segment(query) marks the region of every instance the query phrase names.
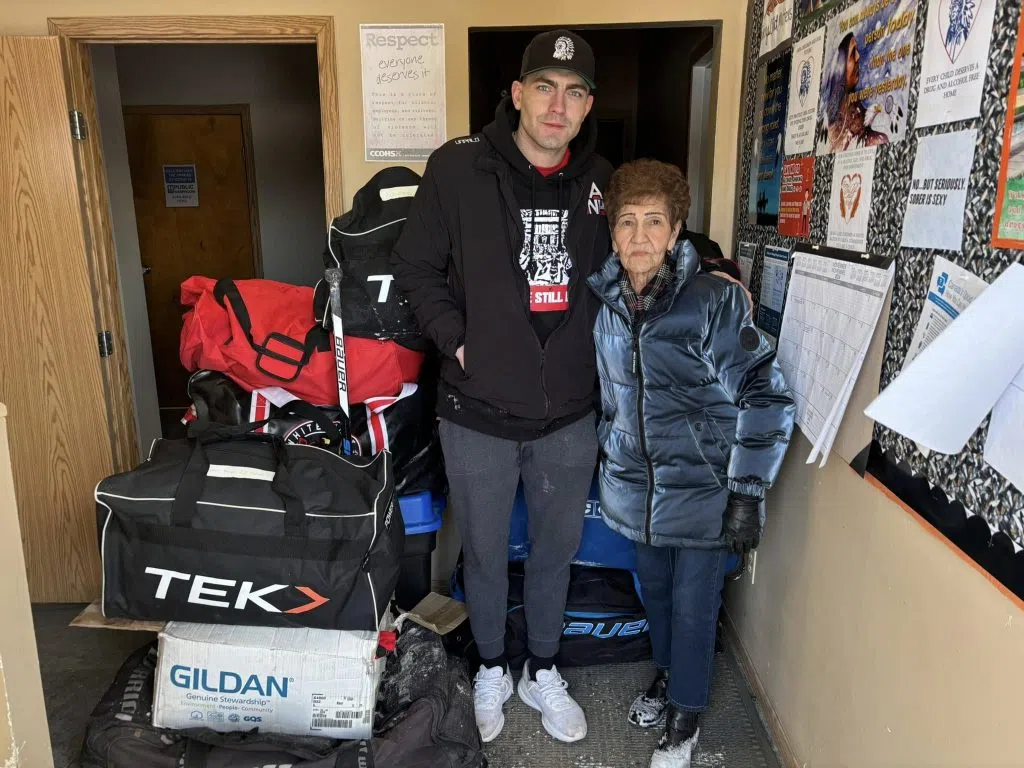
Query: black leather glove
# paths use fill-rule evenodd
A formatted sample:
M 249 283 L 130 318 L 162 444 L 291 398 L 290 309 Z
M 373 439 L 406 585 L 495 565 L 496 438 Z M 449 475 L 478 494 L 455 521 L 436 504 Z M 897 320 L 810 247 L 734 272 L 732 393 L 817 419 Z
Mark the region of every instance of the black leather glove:
M 728 498 L 724 519 L 723 532 L 727 548 L 732 552 L 738 554 L 744 554 L 757 548 L 760 541 L 761 530 L 760 507 L 762 500 L 758 498 L 731 492 Z

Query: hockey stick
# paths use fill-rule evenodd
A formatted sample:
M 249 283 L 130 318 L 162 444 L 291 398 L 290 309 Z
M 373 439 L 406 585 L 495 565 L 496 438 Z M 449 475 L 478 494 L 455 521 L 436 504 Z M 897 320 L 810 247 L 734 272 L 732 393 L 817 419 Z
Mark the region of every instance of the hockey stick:
M 348 390 L 347 367 L 341 310 L 341 282 L 342 274 L 340 268 L 330 268 L 325 271 L 325 278 L 329 284 L 330 294 L 330 308 L 332 319 L 336 368 L 338 386 L 339 402 L 342 414 L 342 422 L 340 426 L 342 434 L 342 450 L 344 454 L 352 454 Z

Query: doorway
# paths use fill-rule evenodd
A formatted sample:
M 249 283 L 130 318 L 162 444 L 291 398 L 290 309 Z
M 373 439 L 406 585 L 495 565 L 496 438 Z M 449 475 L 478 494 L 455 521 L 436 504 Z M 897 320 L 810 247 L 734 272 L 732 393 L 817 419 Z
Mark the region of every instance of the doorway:
M 155 437 L 177 436 L 183 430 L 180 420 L 190 403 L 187 393 L 188 371 L 181 365 L 178 354 L 184 307 L 180 303 L 180 285 L 191 276 L 240 279 L 262 278 L 312 286 L 321 274 L 326 212 L 316 47 L 312 44 L 167 44 L 91 45 L 94 74 L 123 307 L 140 450 L 145 451 Z
M 598 129 L 598 152 L 614 166 L 639 158 L 651 157 L 680 166 L 691 182 L 691 198 L 703 204 L 692 207 L 687 229 L 707 233 L 709 212 L 704 204 L 711 189 L 713 137 L 711 133 L 712 63 L 718 36 L 713 25 L 641 25 L 593 27 L 566 25 L 583 35 L 594 50 L 598 88 L 592 113 Z M 523 50 L 540 28 L 523 29 L 497 28 L 469 28 L 470 93 L 470 130 L 476 133 L 493 119 L 495 110 L 519 75 Z

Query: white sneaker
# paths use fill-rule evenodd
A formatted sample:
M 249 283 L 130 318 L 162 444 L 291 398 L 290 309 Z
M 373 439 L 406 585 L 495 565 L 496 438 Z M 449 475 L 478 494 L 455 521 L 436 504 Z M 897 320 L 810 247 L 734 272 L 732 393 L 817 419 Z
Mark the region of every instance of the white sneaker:
M 698 728 L 692 737 L 676 745 L 669 746 L 663 736 L 662 742 L 652 755 L 649 768 L 691 768 L 692 753 L 696 745 L 700 730 Z
M 531 679 L 528 660 L 524 666 L 523 673 L 518 685 L 518 696 L 530 707 L 541 712 L 543 725 L 546 731 L 557 740 L 569 743 L 581 740 L 587 735 L 587 724 L 585 716 L 581 708 L 567 693 L 568 684 L 553 666 L 550 670 L 538 670 L 535 679 Z
M 513 695 L 513 680 L 507 668 L 497 667 L 487 668 L 481 665 L 474 679 L 474 710 L 476 722 L 483 742 L 487 743 L 495 739 L 502 731 L 505 720 L 503 706 Z

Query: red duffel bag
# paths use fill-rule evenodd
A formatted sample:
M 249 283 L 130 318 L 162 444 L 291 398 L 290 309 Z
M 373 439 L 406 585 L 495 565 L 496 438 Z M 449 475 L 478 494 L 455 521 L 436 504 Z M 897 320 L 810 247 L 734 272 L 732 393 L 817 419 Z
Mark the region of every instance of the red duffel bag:
M 313 305 L 314 289 L 267 280 L 230 280 L 193 276 L 181 284 L 181 303 L 186 307 L 180 343 L 180 360 L 188 371 L 203 369 L 221 371 L 249 390 L 277 386 L 306 401 L 330 406 L 339 403 L 335 361 L 331 336 L 314 318 Z M 350 403 L 360 403 L 368 397 L 399 393 L 405 381 L 417 381 L 424 355 L 391 342 L 345 336 L 345 345 Z

